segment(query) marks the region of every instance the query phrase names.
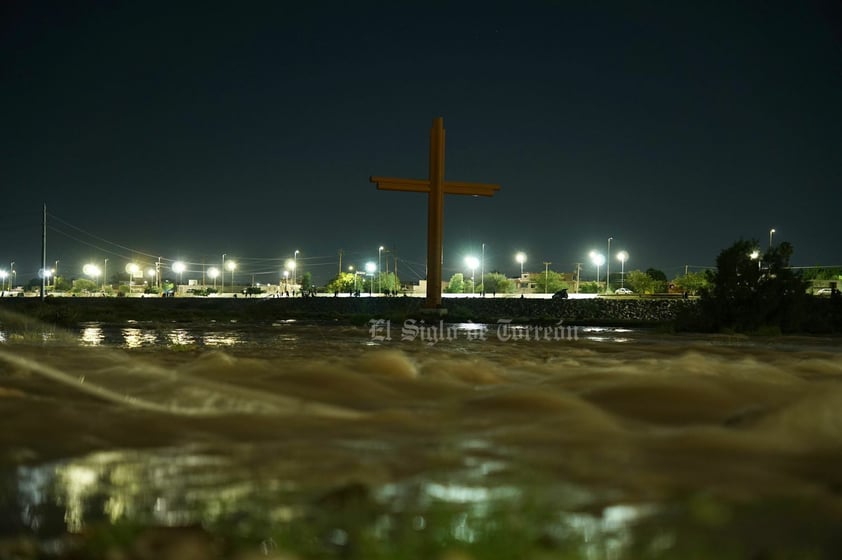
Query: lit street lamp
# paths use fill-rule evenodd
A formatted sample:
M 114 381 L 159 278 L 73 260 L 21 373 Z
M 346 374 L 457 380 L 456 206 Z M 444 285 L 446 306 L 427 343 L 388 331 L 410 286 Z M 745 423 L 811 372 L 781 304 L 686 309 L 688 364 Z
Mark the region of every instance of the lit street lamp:
M 97 279 L 101 273 L 101 269 L 97 265 L 89 263 L 83 266 L 83 273 L 88 276 L 90 276 L 93 280 L 94 284 L 97 284 Z
M 218 268 L 214 267 L 210 267 L 207 271 L 208 276 L 213 280 L 213 287 L 215 291 L 216 289 L 216 278 L 220 275 L 220 271 Z
M 472 296 L 474 293 L 475 279 L 474 277 L 475 273 L 475 269 L 479 266 L 479 262 L 477 258 L 473 256 L 469 256 L 465 258 L 465 264 L 471 269 L 472 291 Z
M 129 288 L 129 293 L 133 292 L 132 291 L 132 280 L 133 276 L 137 274 L 140 270 L 140 266 L 135 263 L 131 262 L 126 265 L 125 270 L 128 274 L 129 278 L 128 284 Z
M 378 250 L 378 271 L 382 271 L 382 252 L 385 248 L 381 245 Z M 378 275 L 378 292 L 382 295 L 382 273 Z
M 287 269 L 292 271 L 293 277 L 292 285 L 293 289 L 293 295 L 294 295 L 296 283 L 296 274 L 295 272 L 297 263 L 295 259 L 288 259 L 285 264 Z
M 597 289 L 598 285 L 600 276 L 599 271 L 600 267 L 605 263 L 605 258 L 602 254 L 592 250 L 589 254 L 591 261 L 596 267 L 596 275 Z
M 183 273 L 186 269 L 185 263 L 181 261 L 177 261 L 172 264 L 172 270 L 179 275 L 179 286 L 183 281 Z
M 299 250 L 295 250 L 294 252 L 293 263 L 292 272 L 293 270 L 293 286 L 297 285 L 297 256 L 299 252 Z
M 5 270 L 0 269 L 0 292 L 5 291 L 5 287 L 6 279 L 9 275 L 9 273 Z
M 617 259 L 621 262 L 621 288 L 624 287 L 624 263 L 628 260 L 629 256 L 628 252 L 624 251 L 620 251 L 617 255 Z
M 225 267 L 230 271 L 231 275 L 231 286 L 232 292 L 234 291 L 235 281 L 234 273 L 237 266 L 237 261 L 229 260 L 225 263 Z
M 613 237 L 608 237 L 608 247 L 607 252 L 608 258 L 606 261 L 606 294 L 610 293 L 610 265 L 611 243 Z
M 773 234 L 777 232 L 776 231 L 774 228 L 771 228 L 769 234 L 769 247 L 771 250 L 772 244 Z
M 527 259 L 526 253 L 522 252 L 518 252 L 515 257 L 515 259 L 520 265 L 520 277 L 519 282 L 522 292 L 523 290 L 523 266 Z
M 377 265 L 372 262 L 366 262 L 365 269 L 367 274 L 372 276 L 370 283 L 370 296 L 372 295 L 373 285 L 373 274 L 377 269 Z

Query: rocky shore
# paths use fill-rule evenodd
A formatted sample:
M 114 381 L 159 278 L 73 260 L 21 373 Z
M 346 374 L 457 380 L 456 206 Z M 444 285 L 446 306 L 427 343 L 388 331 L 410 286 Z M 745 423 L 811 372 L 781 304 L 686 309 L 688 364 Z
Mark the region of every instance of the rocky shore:
M 359 322 L 374 318 L 398 319 L 439 315 L 424 308 L 424 299 L 408 297 L 348 298 L 319 297 L 315 298 L 232 299 L 212 298 L 57 298 L 44 301 L 28 298 L 10 298 L 0 301 L 0 312 L 12 312 L 51 323 L 67 325 L 90 321 L 111 322 L 157 320 L 183 322 L 217 320 L 232 320 L 261 322 L 291 319 L 321 319 Z M 606 298 L 555 300 L 549 299 L 486 298 L 445 299 L 446 312 L 440 318 L 451 321 L 495 322 L 499 320 L 556 322 L 560 320 L 570 323 L 597 325 L 654 325 L 672 322 L 682 312 L 696 305 L 696 301 L 679 299 L 620 299 Z

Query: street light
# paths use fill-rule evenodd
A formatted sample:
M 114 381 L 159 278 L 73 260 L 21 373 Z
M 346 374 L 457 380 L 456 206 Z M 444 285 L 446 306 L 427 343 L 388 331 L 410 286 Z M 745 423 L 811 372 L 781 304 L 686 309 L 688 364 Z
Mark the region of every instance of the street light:
M 367 262 L 365 266 L 366 273 L 372 276 L 372 278 L 370 281 L 370 296 L 372 296 L 373 284 L 373 274 L 377 269 L 377 265 L 372 262 Z
M 231 275 L 231 286 L 232 292 L 234 291 L 235 281 L 234 274 L 237 267 L 237 261 L 229 260 L 225 263 L 225 267 L 230 271 Z
M 132 291 L 132 277 L 140 271 L 140 266 L 133 262 L 131 262 L 126 265 L 125 270 L 129 276 L 129 283 L 128 281 L 129 289 L 129 293 L 133 292 Z
M 519 284 L 521 288 L 521 291 L 523 291 L 523 266 L 527 259 L 526 253 L 522 252 L 518 252 L 515 257 L 515 259 L 520 265 L 520 275 Z
M 357 275 L 355 271 L 354 270 L 354 266 L 348 266 L 348 269 L 349 273 L 353 274 L 354 281 L 353 294 L 355 295 L 357 291 Z
M 770 250 L 772 246 L 772 242 L 773 234 L 777 231 L 773 228 L 771 228 L 769 234 L 769 246 Z
M 216 278 L 220 275 L 220 271 L 218 268 L 214 267 L 210 267 L 207 271 L 208 276 L 213 280 L 213 287 L 215 291 L 216 289 Z
M 101 274 L 101 270 L 97 265 L 89 263 L 83 266 L 83 273 L 88 276 L 92 278 L 95 285 L 96 285 L 98 276 Z
M 182 284 L 183 280 L 182 274 L 186 270 L 186 266 L 184 262 L 180 261 L 177 261 L 172 264 L 172 268 L 173 272 L 179 274 L 179 284 Z
M 475 284 L 474 274 L 475 276 L 475 269 L 479 266 L 479 262 L 477 258 L 473 256 L 469 256 L 465 258 L 465 264 L 471 269 L 472 291 L 472 296 L 475 292 L 474 288 Z
M 157 276 L 157 272 L 156 268 L 149 267 L 146 272 L 147 276 L 149 276 L 150 280 L 150 281 L 154 286 L 157 282 L 156 283 Z
M 6 278 L 9 276 L 8 272 L 5 270 L 0 269 L 0 291 L 5 291 Z
M 293 269 L 293 286 L 297 285 L 297 256 L 299 252 L 299 250 L 295 250 L 294 253 L 292 271 Z
M 285 264 L 287 270 L 291 270 L 293 274 L 293 294 L 294 294 L 296 283 L 296 276 L 295 272 L 297 263 L 295 259 L 288 259 Z
M 591 261 L 596 267 L 596 272 L 597 292 L 598 290 L 598 285 L 600 276 L 599 271 L 600 267 L 605 263 L 605 258 L 602 254 L 592 250 L 589 254 Z
M 381 245 L 378 250 L 378 271 L 382 271 L 382 252 L 385 248 Z M 378 292 L 382 295 L 382 272 L 378 277 Z
M 624 287 L 624 263 L 628 260 L 629 256 L 628 252 L 624 251 L 620 251 L 617 255 L 617 259 L 621 262 L 621 288 Z
M 608 237 L 608 247 L 607 252 L 608 258 L 606 261 L 606 294 L 610 293 L 610 265 L 611 243 L 613 237 Z
M 104 261 L 103 272 L 103 278 L 102 289 L 104 292 L 105 288 L 105 283 L 107 280 L 107 263 L 109 259 L 105 257 Z

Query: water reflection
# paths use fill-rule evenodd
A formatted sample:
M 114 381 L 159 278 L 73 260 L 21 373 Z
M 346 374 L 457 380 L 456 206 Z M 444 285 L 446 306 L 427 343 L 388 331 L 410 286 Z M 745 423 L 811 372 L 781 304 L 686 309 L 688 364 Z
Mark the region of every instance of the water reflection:
M 126 348 L 139 348 L 145 346 L 155 346 L 158 342 L 157 332 L 138 328 L 126 328 L 121 330 Z
M 80 339 L 81 343 L 86 346 L 99 346 L 104 342 L 105 338 L 103 330 L 100 326 L 90 326 L 83 328 Z

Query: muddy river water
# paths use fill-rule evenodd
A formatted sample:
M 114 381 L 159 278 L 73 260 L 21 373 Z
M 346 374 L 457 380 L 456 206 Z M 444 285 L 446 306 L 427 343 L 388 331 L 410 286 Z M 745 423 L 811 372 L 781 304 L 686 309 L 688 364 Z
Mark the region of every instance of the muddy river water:
M 183 547 L 200 557 L 369 558 L 842 558 L 842 345 L 838 339 L 671 335 L 644 330 L 498 324 L 395 323 L 384 321 L 355 326 L 321 322 L 283 321 L 270 324 L 85 324 L 69 331 L 47 326 L 0 330 L 0 557 L 92 557 L 153 558 Z

